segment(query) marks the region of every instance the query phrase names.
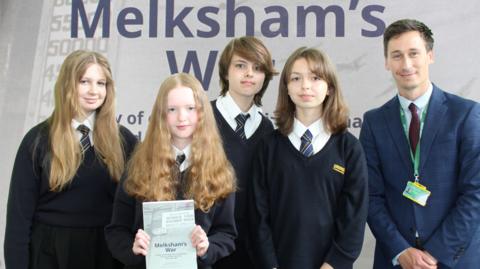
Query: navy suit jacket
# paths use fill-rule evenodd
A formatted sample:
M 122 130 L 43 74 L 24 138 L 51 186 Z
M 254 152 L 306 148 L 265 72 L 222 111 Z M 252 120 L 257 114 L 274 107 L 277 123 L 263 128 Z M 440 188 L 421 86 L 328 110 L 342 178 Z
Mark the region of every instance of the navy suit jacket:
M 366 155 L 369 175 L 369 203 L 368 224 L 376 239 L 374 268 L 393 268 L 392 259 L 403 250 L 415 245 L 415 234 L 417 230 L 422 246 L 439 261 L 439 268 L 479 269 L 480 263 L 480 108 L 480 104 L 443 91 L 434 85 L 420 141 L 420 165 L 419 169 L 420 183 L 427 187 L 431 194 L 425 207 L 421 206 L 402 196 L 407 183 L 414 179 L 413 165 L 410 156 L 410 150 L 407 138 L 400 119 L 400 105 L 397 95 L 381 107 L 365 113 L 360 139 Z

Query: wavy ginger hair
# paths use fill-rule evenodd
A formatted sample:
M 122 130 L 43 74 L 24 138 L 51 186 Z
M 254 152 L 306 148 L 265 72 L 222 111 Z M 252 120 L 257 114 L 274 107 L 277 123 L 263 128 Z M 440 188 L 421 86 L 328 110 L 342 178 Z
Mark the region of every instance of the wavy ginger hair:
M 106 96 L 104 102 L 96 111 L 95 127 L 93 131 L 93 137 L 95 144 L 94 149 L 96 154 L 106 166 L 110 175 L 114 181 L 118 181 L 124 169 L 125 159 L 115 115 L 114 101 L 115 97 L 114 85 L 108 60 L 100 54 L 92 51 L 77 50 L 67 56 L 62 65 L 54 89 L 55 108 L 48 120 L 49 126 L 49 141 L 51 152 L 49 185 L 51 191 L 60 191 L 70 183 L 75 175 L 83 159 L 82 150 L 71 124 L 73 119 L 78 116 L 84 116 L 79 103 L 77 86 L 88 68 L 93 64 L 100 66 L 106 78 Z
M 177 184 L 174 153 L 172 149 L 172 137 L 167 122 L 167 103 L 168 95 L 171 90 L 181 86 L 190 88 L 193 92 L 198 119 L 191 143 L 190 167 L 187 171 L 187 186 L 184 194 L 185 198 L 195 200 L 195 206 L 205 212 L 211 208 L 216 200 L 225 198 L 236 189 L 235 178 L 233 169 L 226 157 L 210 103 L 199 81 L 191 75 L 184 73 L 170 75 L 161 85 L 151 115 L 144 141 L 138 145 L 128 164 L 126 181 L 124 186 L 127 193 L 145 201 L 175 200 Z

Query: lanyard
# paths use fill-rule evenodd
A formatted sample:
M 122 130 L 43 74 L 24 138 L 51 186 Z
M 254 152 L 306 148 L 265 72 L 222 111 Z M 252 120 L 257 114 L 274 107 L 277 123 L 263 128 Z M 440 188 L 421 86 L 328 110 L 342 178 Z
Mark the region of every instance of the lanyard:
M 409 145 L 410 151 L 409 149 L 411 159 L 413 164 L 415 180 L 415 182 L 419 182 L 419 174 L 420 152 L 420 142 L 420 138 L 417 145 L 415 153 L 413 153 Z M 410 142 L 409 140 L 408 129 L 406 122 L 405 112 L 403 110 L 401 106 L 400 107 L 400 112 L 401 120 L 407 140 Z M 426 115 L 428 104 L 428 102 L 422 113 L 420 121 L 420 131 L 423 132 L 423 127 Z

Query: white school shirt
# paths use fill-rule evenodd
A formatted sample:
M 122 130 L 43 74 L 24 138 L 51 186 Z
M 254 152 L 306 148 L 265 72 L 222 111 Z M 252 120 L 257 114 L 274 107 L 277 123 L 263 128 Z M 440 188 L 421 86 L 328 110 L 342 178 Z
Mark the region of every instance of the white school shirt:
M 294 118 L 293 130 L 288 136 L 289 140 L 296 149 L 300 151 L 301 142 L 301 138 L 307 129 L 312 133 L 312 138 L 313 154 L 315 154 L 321 150 L 325 145 L 328 141 L 331 135 L 329 132 L 324 129 L 323 124 L 321 119 L 317 120 L 307 127 L 302 124 L 297 118 Z
M 235 130 L 237 126 L 235 118 L 239 113 L 246 114 L 250 114 L 249 118 L 245 122 L 244 128 L 246 139 L 252 136 L 259 126 L 262 120 L 262 114 L 261 116 L 262 109 L 254 104 L 252 106 L 246 113 L 242 112 L 238 106 L 228 92 L 227 92 L 225 96 L 219 96 L 216 100 L 216 106 L 220 113 L 227 122 L 232 129 Z

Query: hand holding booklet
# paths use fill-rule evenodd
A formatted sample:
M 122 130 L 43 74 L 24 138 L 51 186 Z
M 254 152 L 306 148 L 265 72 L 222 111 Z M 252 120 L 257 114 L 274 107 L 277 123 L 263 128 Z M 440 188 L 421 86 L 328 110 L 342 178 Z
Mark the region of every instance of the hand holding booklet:
M 160 268 L 165 269 L 197 269 L 196 254 L 196 249 L 191 245 L 190 235 L 195 225 L 194 204 L 194 200 L 179 200 L 176 201 L 143 202 L 143 209 L 144 231 L 151 237 L 148 253 L 146 257 L 146 269 Z

